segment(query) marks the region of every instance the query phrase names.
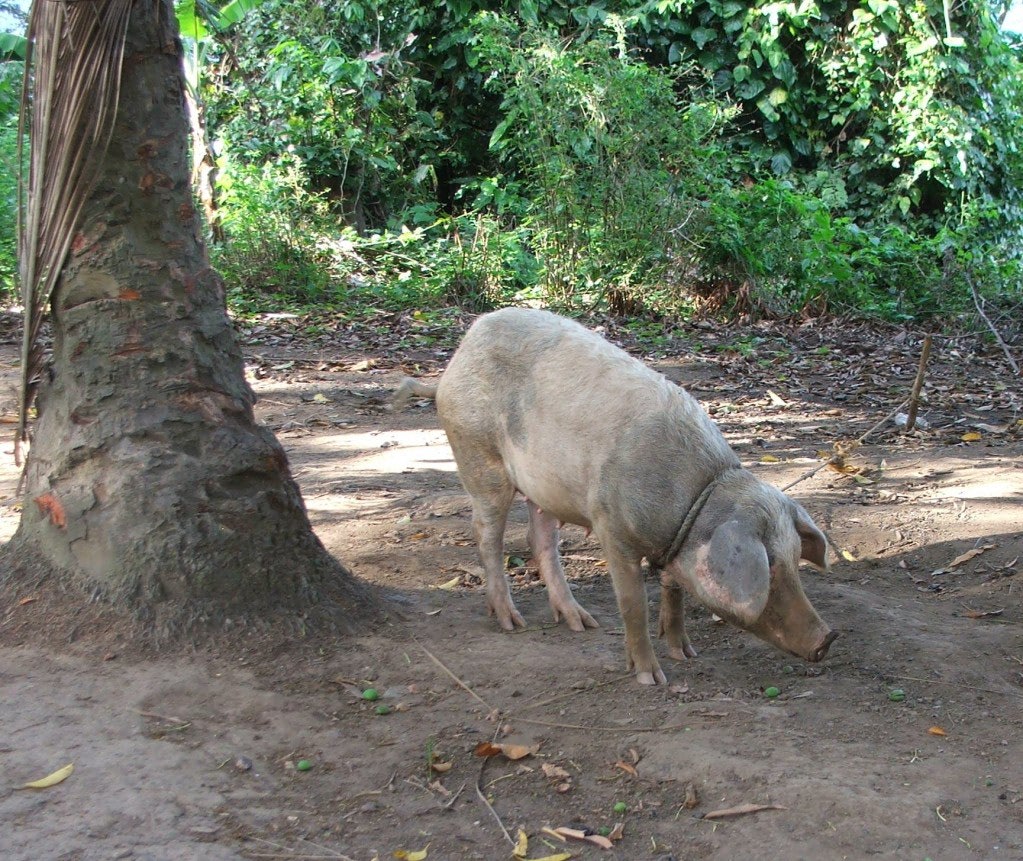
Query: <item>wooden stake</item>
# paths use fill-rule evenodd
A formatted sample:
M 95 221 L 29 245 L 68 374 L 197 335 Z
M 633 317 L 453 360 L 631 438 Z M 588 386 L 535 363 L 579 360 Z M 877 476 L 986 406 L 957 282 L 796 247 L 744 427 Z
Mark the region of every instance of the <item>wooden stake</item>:
M 919 402 L 919 398 L 923 383 L 927 364 L 932 344 L 932 335 L 928 333 L 925 337 L 919 363 L 918 372 L 913 387 L 908 406 L 908 414 L 906 426 L 906 432 L 911 432 L 915 426 Z

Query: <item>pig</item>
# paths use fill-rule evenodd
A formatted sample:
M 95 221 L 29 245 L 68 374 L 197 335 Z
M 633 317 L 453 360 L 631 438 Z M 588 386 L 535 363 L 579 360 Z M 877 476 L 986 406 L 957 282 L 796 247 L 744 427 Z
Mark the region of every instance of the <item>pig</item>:
M 503 566 L 503 533 L 516 490 L 527 498 L 529 543 L 545 583 L 554 617 L 576 632 L 599 625 L 575 599 L 566 581 L 558 551 L 560 525 L 569 522 L 593 531 L 604 552 L 624 627 L 627 666 L 645 686 L 667 682 L 651 644 L 642 559 L 661 577 L 659 629 L 674 660 L 697 656 L 683 624 L 683 589 L 716 614 L 786 652 L 814 663 L 823 660 L 837 635 L 820 618 L 803 591 L 798 572 L 800 559 L 827 570 L 827 539 L 801 506 L 745 469 L 709 416 L 689 393 L 580 324 L 543 310 L 509 308 L 482 315 L 470 328 L 435 387 L 407 377 L 393 396 L 397 408 L 414 395 L 434 398 L 464 486 L 471 499 L 473 528 L 484 571 L 487 609 L 506 631 L 525 624 L 512 599 Z

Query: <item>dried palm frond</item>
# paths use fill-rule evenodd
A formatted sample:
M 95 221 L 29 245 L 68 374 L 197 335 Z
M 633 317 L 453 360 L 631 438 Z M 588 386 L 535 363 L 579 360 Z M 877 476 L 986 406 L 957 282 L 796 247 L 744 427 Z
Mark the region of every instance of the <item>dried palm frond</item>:
M 27 438 L 27 418 L 43 366 L 43 352 L 39 344 L 39 333 L 85 204 L 97 181 L 116 118 L 127 25 L 134 0 L 34 0 L 30 14 L 19 132 L 19 165 L 25 165 L 23 151 L 26 129 L 30 140 L 27 182 L 23 170 L 19 180 L 18 232 L 19 275 L 24 311 L 20 413 L 15 453 Z

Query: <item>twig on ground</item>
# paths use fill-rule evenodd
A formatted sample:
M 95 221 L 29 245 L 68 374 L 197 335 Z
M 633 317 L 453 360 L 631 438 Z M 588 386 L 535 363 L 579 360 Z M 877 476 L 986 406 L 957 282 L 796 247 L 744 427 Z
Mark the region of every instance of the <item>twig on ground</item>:
M 966 279 L 969 285 L 977 311 L 992 333 L 1005 354 L 1008 361 L 1014 372 L 1017 376 L 1021 375 L 1020 367 L 1012 355 L 1011 351 L 1004 341 L 994 325 L 983 309 L 978 292 L 971 278 L 967 274 Z
M 520 709 L 532 709 L 550 705 L 563 699 L 574 697 L 579 694 L 605 687 L 633 677 L 633 674 L 630 672 L 581 690 L 573 690 L 545 700 L 537 702 L 523 704 Z
M 863 434 L 850 446 L 849 451 L 860 445 L 870 436 L 881 427 L 889 421 L 907 404 L 908 400 L 903 400 L 888 414 Z M 811 477 L 830 464 L 837 462 L 837 458 L 833 456 L 807 473 L 781 488 L 783 492 Z
M 414 641 L 434 663 L 444 671 L 455 683 L 488 709 L 490 712 L 499 711 L 495 709 L 460 679 L 437 657 L 413 636 Z
M 462 785 L 459 788 L 453 795 L 452 798 L 443 805 L 443 809 L 448 810 L 452 807 L 455 802 L 464 789 L 467 781 L 463 781 Z
M 953 686 L 961 689 L 1007 696 L 1023 698 L 1023 692 L 1009 691 L 1001 691 L 989 688 L 969 685 L 938 679 L 927 679 L 902 675 L 897 675 L 892 677 L 896 679 L 920 682 L 927 684 L 937 684 Z
M 481 788 L 483 775 L 489 761 L 490 757 L 484 757 L 475 786 L 476 792 L 480 799 L 485 805 L 497 822 L 504 836 L 513 847 L 516 845 L 514 840 L 505 827 L 500 817 L 487 798 Z M 491 740 L 492 745 L 495 742 L 500 732 L 500 727 L 496 728 Z

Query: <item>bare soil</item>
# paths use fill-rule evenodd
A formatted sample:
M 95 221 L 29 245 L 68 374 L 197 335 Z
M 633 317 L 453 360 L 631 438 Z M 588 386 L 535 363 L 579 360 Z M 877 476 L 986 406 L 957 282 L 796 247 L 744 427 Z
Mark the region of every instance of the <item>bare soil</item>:
M 405 371 L 428 376 L 443 368 L 453 337 L 413 318 L 382 318 L 372 330 L 275 320 L 245 328 L 249 374 L 260 397 L 258 414 L 284 442 L 316 530 L 327 547 L 396 607 L 393 620 L 361 636 L 337 640 L 314 635 L 270 648 L 257 632 L 233 631 L 230 647 L 204 646 L 153 656 L 116 637 L 81 638 L 32 594 L 0 595 L 0 857 L 7 859 L 390 859 L 510 859 L 521 828 L 530 860 L 567 852 L 577 859 L 1023 859 L 1023 389 L 998 351 L 969 340 L 936 342 L 921 414 L 929 426 L 904 435 L 888 417 L 910 391 L 920 339 L 894 330 L 830 326 L 718 328 L 705 323 L 671 331 L 645 351 L 610 322 L 605 329 L 701 399 L 747 465 L 780 487 L 797 480 L 845 445 L 845 472 L 825 467 L 790 490 L 828 532 L 837 550 L 830 574 L 803 572 L 807 592 L 823 617 L 842 634 L 823 665 L 803 664 L 689 606 L 689 630 L 700 657 L 679 664 L 660 656 L 670 684 L 646 689 L 625 672 L 621 627 L 598 543 L 571 526 L 563 531 L 563 550 L 577 599 L 601 622 L 601 629 L 578 634 L 554 624 L 526 545 L 524 503 L 515 508 L 506 541 L 515 599 L 530 627 L 509 635 L 486 616 L 467 503 L 432 405 L 419 404 L 393 416 L 382 405 Z M 17 528 L 16 470 L 3 458 L 0 540 Z M 612 849 L 546 832 L 565 826 L 589 834 L 613 829 Z M 3 346 L 3 412 L 11 413 L 16 350 Z M 74 774 L 49 790 L 18 787 L 73 762 Z M 530 750 L 520 759 L 474 755 L 485 741 Z M 744 805 L 770 807 L 716 818 L 708 814 Z M 653 619 L 659 589 L 649 581 Z M 862 446 L 847 445 L 876 426 Z

